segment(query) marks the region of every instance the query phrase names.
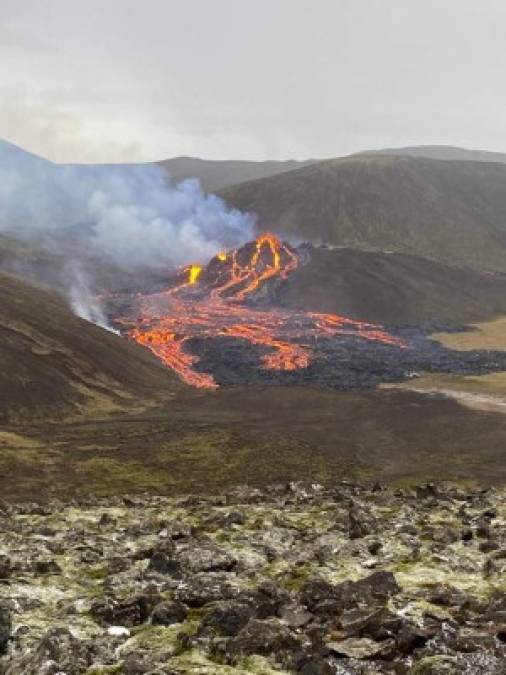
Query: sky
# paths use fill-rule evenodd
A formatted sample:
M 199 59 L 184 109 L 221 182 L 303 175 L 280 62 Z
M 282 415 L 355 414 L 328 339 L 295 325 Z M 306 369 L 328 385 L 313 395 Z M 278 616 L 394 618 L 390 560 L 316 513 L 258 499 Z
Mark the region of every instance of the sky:
M 506 32 L 506 2 L 498 0 L 201 0 L 0 0 L 0 137 L 57 162 L 137 162 L 184 155 L 218 159 L 272 159 L 332 157 L 366 149 L 423 144 L 446 144 L 506 152 L 506 89 L 504 39 Z

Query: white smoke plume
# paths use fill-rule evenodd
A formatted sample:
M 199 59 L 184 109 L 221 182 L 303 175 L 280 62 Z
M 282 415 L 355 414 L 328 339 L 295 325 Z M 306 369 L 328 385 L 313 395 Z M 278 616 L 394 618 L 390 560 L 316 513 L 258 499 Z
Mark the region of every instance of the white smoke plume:
M 68 295 L 71 308 L 76 315 L 101 327 L 112 332 L 119 332 L 111 327 L 105 315 L 98 299 L 93 293 L 91 287 L 91 280 L 79 262 L 73 262 L 66 265 L 65 274 L 69 282 L 68 291 Z
M 205 194 L 196 179 L 190 179 L 176 185 L 171 183 L 165 170 L 157 165 L 56 165 L 24 152 L 6 142 L 0 142 L 0 231 L 16 236 L 51 235 L 52 240 L 69 233 L 86 238 L 93 250 L 121 266 L 154 266 L 182 264 L 193 261 L 205 261 L 221 249 L 238 246 L 253 236 L 254 222 L 252 216 L 230 208 L 218 196 Z

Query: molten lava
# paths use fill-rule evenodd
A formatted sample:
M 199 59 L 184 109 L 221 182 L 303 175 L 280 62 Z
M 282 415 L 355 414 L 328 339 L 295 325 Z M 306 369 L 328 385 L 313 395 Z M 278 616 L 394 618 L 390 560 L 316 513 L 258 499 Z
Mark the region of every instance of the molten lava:
M 205 269 L 195 264 L 185 268 L 186 282 L 168 290 L 140 297 L 141 314 L 130 321 L 121 321 L 131 337 L 152 351 L 187 383 L 197 387 L 214 388 L 218 386 L 212 375 L 194 369 L 200 358 L 185 351 L 185 344 L 192 338 L 234 337 L 269 349 L 262 360 L 263 368 L 284 371 L 306 368 L 311 361 L 316 341 L 347 335 L 391 345 L 402 347 L 402 342 L 375 325 L 351 320 L 338 315 L 291 311 L 278 308 L 263 309 L 246 303 L 249 297 L 258 299 L 269 286 L 269 282 L 284 279 L 298 267 L 299 259 L 294 249 L 267 232 L 250 244 L 227 253 L 219 252 Z
M 195 284 L 200 276 L 202 272 L 202 267 L 198 265 L 194 264 L 192 264 L 187 268 L 188 274 L 188 283 L 191 284 Z

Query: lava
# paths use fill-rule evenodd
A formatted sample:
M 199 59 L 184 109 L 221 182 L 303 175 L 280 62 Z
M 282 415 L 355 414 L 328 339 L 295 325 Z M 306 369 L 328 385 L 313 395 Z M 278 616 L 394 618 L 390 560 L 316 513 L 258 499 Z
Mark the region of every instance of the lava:
M 284 279 L 299 266 L 299 257 L 295 251 L 272 234 L 264 233 L 254 242 L 236 250 L 218 253 L 205 269 L 196 264 L 185 268 L 186 281 L 168 290 L 140 297 L 140 313 L 132 319 L 120 322 L 130 337 L 147 347 L 188 384 L 201 388 L 214 388 L 218 386 L 211 374 L 199 372 L 195 367 L 200 358 L 185 350 L 186 343 L 193 338 L 233 337 L 268 349 L 262 360 L 262 367 L 273 370 L 290 371 L 306 368 L 312 360 L 315 346 L 319 340 L 326 340 L 346 335 L 390 345 L 404 346 L 400 340 L 384 331 L 380 326 L 353 320 L 338 315 L 309 312 L 297 312 L 271 307 L 264 309 L 247 302 L 249 297 L 258 299 L 270 282 Z
M 198 280 L 202 272 L 202 267 L 198 265 L 194 264 L 193 264 L 188 267 L 188 283 L 191 284 L 195 284 Z

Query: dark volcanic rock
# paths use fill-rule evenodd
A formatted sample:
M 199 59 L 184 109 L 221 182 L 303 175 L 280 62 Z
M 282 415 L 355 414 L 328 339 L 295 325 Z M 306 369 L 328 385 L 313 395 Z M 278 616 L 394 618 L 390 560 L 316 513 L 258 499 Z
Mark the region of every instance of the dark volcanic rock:
M 5 672 L 5 675 L 18 675 L 26 673 L 30 675 L 60 675 L 64 673 L 80 674 L 85 672 L 91 661 L 91 655 L 89 647 L 75 637 L 65 628 L 55 628 L 48 631 L 41 639 L 37 645 L 33 654 L 29 654 L 17 662 L 11 663 Z
M 12 624 L 11 611 L 6 605 L 0 604 L 0 653 L 3 652 L 11 635 L 12 628 Z
M 241 655 L 257 654 L 262 655 L 270 655 L 274 654 L 282 657 L 300 648 L 300 644 L 287 627 L 278 620 L 274 619 L 261 620 L 251 619 L 237 635 L 228 642 L 226 649 L 227 654 L 234 660 Z
M 505 537 L 501 526 L 506 507 L 506 489 L 468 491 L 441 485 L 426 485 L 417 490 L 390 490 L 343 483 L 327 488 L 317 485 L 286 484 L 267 488 L 239 488 L 229 495 L 184 498 L 140 497 L 120 499 L 88 498 L 65 503 L 14 505 L 1 517 L 0 546 L 10 554 L 0 559 L 6 571 L 0 585 L 0 673 L 11 675 L 103 675 L 110 673 L 135 675 L 248 672 L 300 672 L 309 675 L 424 675 L 428 673 L 503 674 L 506 657 L 506 596 L 501 589 L 506 570 Z M 59 547 L 53 558 L 46 554 L 55 543 Z M 482 544 L 494 541 L 499 547 L 486 550 Z M 474 536 L 462 538 L 464 528 L 472 530 Z
M 238 601 L 229 601 L 215 604 L 203 620 L 201 626 L 201 632 L 206 633 L 212 633 L 227 636 L 235 636 L 248 622 L 255 612 L 252 606 Z
M 155 606 L 151 615 L 151 622 L 154 624 L 163 625 L 167 626 L 184 621 L 188 613 L 185 605 L 179 602 L 169 601 L 159 603 Z

